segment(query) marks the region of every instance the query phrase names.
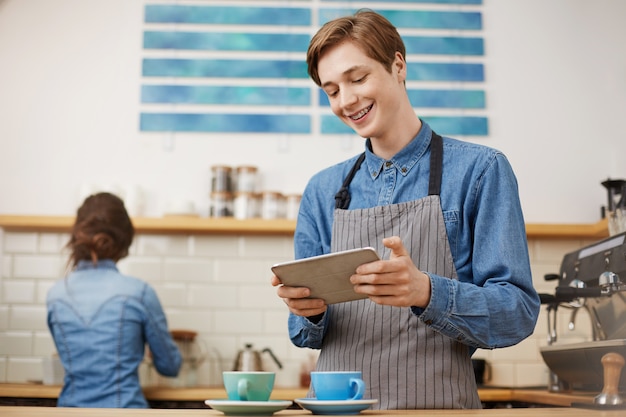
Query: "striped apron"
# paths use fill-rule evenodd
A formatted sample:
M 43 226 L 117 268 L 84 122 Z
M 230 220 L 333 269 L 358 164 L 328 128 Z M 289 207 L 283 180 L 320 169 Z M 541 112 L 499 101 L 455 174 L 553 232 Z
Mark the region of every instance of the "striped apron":
M 414 409 L 481 408 L 468 346 L 430 329 L 408 308 L 379 305 L 367 299 L 330 305 L 328 309 L 328 327 L 317 364 L 316 370 L 361 370 L 366 384 L 365 398 L 379 399 L 373 409 Z M 373 246 L 383 259 L 389 259 L 390 251 L 382 245 L 382 238 L 399 235 L 417 267 L 421 270 L 456 279 L 457 275 L 450 250 L 439 197 L 442 166 L 442 139 L 433 132 L 431 151 L 429 196 L 418 200 L 403 203 L 356 210 L 335 209 L 331 248 L 332 252 L 367 246 Z

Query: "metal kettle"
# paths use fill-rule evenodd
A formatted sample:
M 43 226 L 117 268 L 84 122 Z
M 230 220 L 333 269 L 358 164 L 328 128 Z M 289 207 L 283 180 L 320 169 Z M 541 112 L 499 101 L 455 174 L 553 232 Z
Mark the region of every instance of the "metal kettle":
M 254 350 L 251 344 L 246 344 L 244 349 L 239 351 L 234 362 L 233 371 L 264 371 L 263 367 L 261 354 L 267 352 L 271 357 L 278 367 L 282 369 L 282 364 L 276 357 L 270 348 L 266 348 L 261 351 Z

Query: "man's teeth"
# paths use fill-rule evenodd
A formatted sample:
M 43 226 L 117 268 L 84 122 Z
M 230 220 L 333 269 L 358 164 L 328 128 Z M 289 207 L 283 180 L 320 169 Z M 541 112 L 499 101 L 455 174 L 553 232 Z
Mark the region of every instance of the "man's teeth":
M 351 119 L 356 120 L 360 119 L 361 118 L 371 110 L 372 106 L 369 106 L 361 111 L 355 115 L 350 116 Z

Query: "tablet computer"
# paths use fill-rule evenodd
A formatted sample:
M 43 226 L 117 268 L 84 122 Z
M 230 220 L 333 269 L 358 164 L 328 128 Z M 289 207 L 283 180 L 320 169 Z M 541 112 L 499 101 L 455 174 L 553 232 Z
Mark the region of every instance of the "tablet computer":
M 308 287 L 311 291 L 310 298 L 323 298 L 327 304 L 331 304 L 367 298 L 364 294 L 355 293 L 349 279 L 359 265 L 380 259 L 374 248 L 366 247 L 332 253 L 280 263 L 274 265 L 270 268 L 285 286 Z

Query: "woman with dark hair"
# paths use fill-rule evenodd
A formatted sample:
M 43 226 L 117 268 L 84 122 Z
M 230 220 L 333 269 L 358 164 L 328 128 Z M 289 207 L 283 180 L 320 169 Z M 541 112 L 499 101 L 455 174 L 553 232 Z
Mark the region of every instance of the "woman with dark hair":
M 134 228 L 121 199 L 111 193 L 99 193 L 87 197 L 78 211 L 67 247 L 72 251 L 68 262 L 69 274 L 50 289 L 47 296 L 48 324 L 65 371 L 64 385 L 58 400 L 57 406 L 70 407 L 126 408 L 147 408 L 148 404 L 140 387 L 138 369 L 144 357 L 146 342 L 149 347 L 155 367 L 159 373 L 168 376 L 177 376 L 181 363 L 181 355 L 168 330 L 166 318 L 154 289 L 139 279 L 123 275 L 118 271 L 116 263 L 127 255 L 134 236 Z

